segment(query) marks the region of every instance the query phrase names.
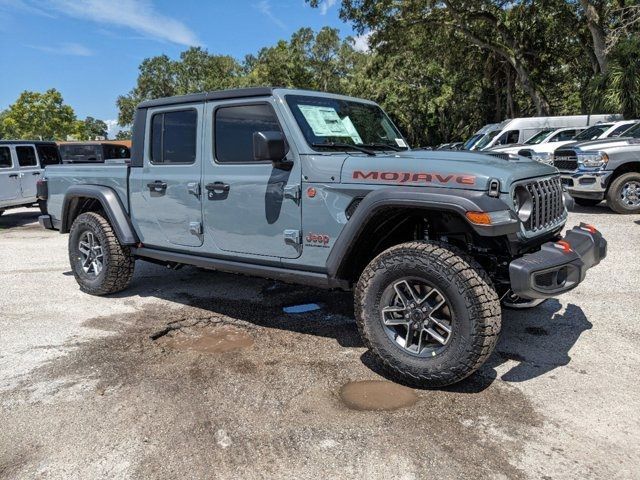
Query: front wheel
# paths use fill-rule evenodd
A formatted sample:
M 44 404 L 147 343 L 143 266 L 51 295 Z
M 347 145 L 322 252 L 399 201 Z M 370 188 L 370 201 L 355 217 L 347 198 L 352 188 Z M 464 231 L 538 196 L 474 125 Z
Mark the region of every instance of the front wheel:
M 115 293 L 124 290 L 130 284 L 134 271 L 135 260 L 132 255 L 129 247 L 121 245 L 108 221 L 101 215 L 95 212 L 87 212 L 78 216 L 72 225 L 69 237 L 69 257 L 72 270 L 81 290 L 92 295 L 103 295 Z
M 615 212 L 621 214 L 629 214 L 640 213 L 640 173 L 635 172 L 631 172 L 622 175 L 612 181 L 607 193 L 607 205 Z
M 410 242 L 393 247 L 383 252 L 368 265 L 360 277 L 355 293 L 355 310 L 358 327 L 365 343 L 387 371 L 407 383 L 432 387 L 444 386 L 460 381 L 478 369 L 490 356 L 498 339 L 501 323 L 500 301 L 486 273 L 474 260 L 442 243 Z

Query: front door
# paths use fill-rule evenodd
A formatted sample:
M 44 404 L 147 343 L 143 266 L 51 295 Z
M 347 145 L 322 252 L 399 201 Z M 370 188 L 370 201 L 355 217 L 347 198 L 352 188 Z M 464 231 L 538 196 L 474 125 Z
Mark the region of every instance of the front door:
M 37 194 L 37 181 L 40 177 L 41 173 L 36 153 L 35 147 L 30 145 L 16 145 L 15 150 L 19 168 L 21 194 L 22 198 L 26 200 L 33 199 L 34 201 Z
M 289 151 L 288 158 L 293 161 L 293 167 L 288 170 L 277 168 L 270 162 L 254 162 L 253 147 L 253 136 L 255 132 L 282 131 L 286 137 L 288 133 L 278 116 L 272 100 L 266 101 L 247 100 L 242 102 L 208 104 L 206 111 L 207 126 L 206 155 L 203 183 L 205 189 L 203 200 L 205 235 L 218 249 L 232 253 L 288 258 L 295 258 L 301 255 L 300 235 L 301 223 L 300 190 L 301 178 L 300 163 L 294 151 Z
M 20 184 L 19 173 L 12 160 L 12 154 L 10 146 L 0 146 L 0 207 L 4 204 L 9 205 L 11 200 L 16 199 L 20 194 Z
M 202 246 L 203 241 L 201 200 L 201 132 L 202 104 L 187 107 L 159 109 L 148 111 L 144 164 L 142 168 L 133 168 L 131 180 L 132 192 L 132 214 L 142 241 L 146 246 L 167 247 L 179 246 L 192 247 Z

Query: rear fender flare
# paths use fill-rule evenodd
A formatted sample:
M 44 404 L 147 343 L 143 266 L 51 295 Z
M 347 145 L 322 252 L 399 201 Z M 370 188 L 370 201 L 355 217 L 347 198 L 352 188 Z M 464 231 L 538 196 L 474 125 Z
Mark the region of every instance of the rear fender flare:
M 68 233 L 75 218 L 74 211 L 77 203 L 77 199 L 82 198 L 95 199 L 100 203 L 118 239 L 122 245 L 134 245 L 138 243 L 138 238 L 131 224 L 130 219 L 123 205 L 115 191 L 109 187 L 96 185 L 76 185 L 70 187 L 67 191 L 63 200 L 62 215 L 60 230 L 61 233 Z

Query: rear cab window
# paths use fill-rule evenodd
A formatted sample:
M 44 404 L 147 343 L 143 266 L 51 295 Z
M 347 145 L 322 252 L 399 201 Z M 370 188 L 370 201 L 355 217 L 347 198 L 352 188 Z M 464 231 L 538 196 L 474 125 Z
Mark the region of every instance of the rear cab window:
M 192 109 L 154 113 L 151 123 L 151 163 L 158 165 L 195 164 L 196 156 L 197 130 L 197 111 Z
M 33 167 L 37 167 L 38 163 L 34 147 L 30 146 L 17 146 L 15 150 L 18 160 L 19 166 L 23 168 Z
M 10 148 L 2 146 L 1 148 L 0 146 L 0 169 L 12 168 L 13 164 L 12 161 Z

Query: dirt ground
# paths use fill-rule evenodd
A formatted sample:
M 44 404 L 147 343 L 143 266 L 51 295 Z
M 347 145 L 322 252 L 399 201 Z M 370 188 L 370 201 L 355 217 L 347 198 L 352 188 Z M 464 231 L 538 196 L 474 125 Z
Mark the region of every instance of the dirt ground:
M 390 411 L 357 410 L 340 395 L 352 390 L 350 382 L 385 379 L 358 338 L 349 295 L 187 268 L 175 271 L 138 261 L 132 288 L 113 297 L 97 298 L 82 294 L 69 270 L 65 235 L 39 229 L 36 210 L 13 210 L 0 217 L 0 478 L 100 479 L 105 478 L 285 478 L 455 479 L 468 478 L 640 479 L 640 294 L 640 216 L 618 216 L 601 206 L 570 213 L 569 226 L 583 220 L 598 225 L 609 241 L 609 256 L 577 289 L 527 312 L 504 311 L 501 339 L 489 363 L 469 379 L 449 389 L 401 391 L 397 396 L 406 406 Z M 302 313 L 285 313 L 282 308 L 313 302 L 321 308 Z

